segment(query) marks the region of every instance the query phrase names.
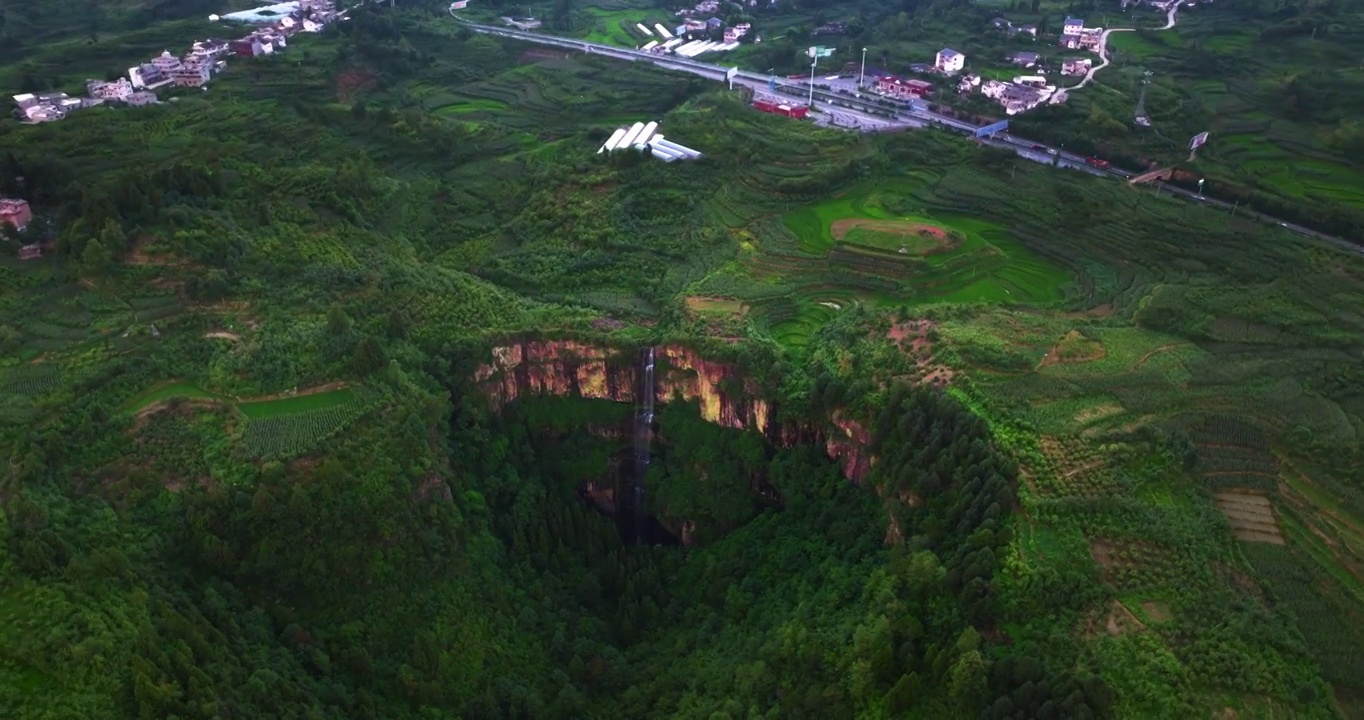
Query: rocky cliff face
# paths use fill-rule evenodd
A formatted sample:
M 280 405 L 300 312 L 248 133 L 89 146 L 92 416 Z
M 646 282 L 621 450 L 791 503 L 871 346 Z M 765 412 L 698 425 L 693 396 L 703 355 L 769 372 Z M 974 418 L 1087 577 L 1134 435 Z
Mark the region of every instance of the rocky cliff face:
M 774 442 L 788 446 L 800 442 L 823 443 L 830 457 L 840 462 L 845 478 L 860 483 L 871 466 L 866 450 L 870 438 L 862 424 L 839 413 L 823 423 L 813 421 L 795 426 L 778 426 L 772 405 L 734 364 L 709 360 L 692 348 L 670 345 L 658 348 L 657 403 L 697 400 L 703 418 L 724 427 L 758 431 Z M 495 347 L 492 361 L 476 369 L 476 380 L 482 390 L 497 408 L 521 397 L 539 395 L 574 396 L 635 404 L 640 384 L 638 364 L 632 356 L 619 354 L 609 348 L 568 340 L 526 340 Z

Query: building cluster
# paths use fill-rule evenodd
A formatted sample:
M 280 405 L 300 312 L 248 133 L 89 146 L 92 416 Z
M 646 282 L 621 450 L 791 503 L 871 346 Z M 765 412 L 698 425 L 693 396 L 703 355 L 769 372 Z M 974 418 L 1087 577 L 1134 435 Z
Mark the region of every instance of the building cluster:
M 1102 28 L 1086 28 L 1083 19 L 1073 18 L 1067 18 L 1064 23 L 1062 34 L 1059 41 L 1060 46 L 1069 49 L 1096 49 L 1102 40 Z
M 652 29 L 642 23 L 637 23 L 636 28 L 645 36 L 658 38 L 649 41 L 639 48 L 643 50 L 660 54 L 670 53 L 689 58 L 708 52 L 730 51 L 739 47 L 739 40 L 750 32 L 752 28 L 751 23 L 739 23 L 727 28 L 724 21 L 717 17 L 706 19 L 691 17 L 671 30 L 660 24 L 655 24 Z M 723 30 L 723 39 L 719 41 L 704 39 L 691 39 L 694 34 L 699 33 L 710 35 Z
M 655 157 L 666 162 L 697 159 L 703 156 L 700 152 L 666 139 L 661 133 L 657 133 L 658 122 L 652 121 L 646 124 L 639 121 L 632 126 L 618 128 L 599 150 L 597 154 L 610 153 L 624 149 L 647 150 Z
M 224 70 L 228 56 L 251 57 L 270 54 L 287 46 L 288 38 L 299 32 L 316 32 L 338 17 L 334 0 L 298 0 L 288 4 L 289 13 L 276 16 L 244 37 L 229 41 L 212 39 L 194 42 L 186 54 L 178 57 L 167 50 L 149 61 L 129 69 L 126 77 L 111 81 L 91 80 L 87 82 L 87 97 L 73 98 L 62 92 L 15 95 L 14 100 L 25 120 L 32 123 L 60 120 L 73 110 L 114 101 L 133 106 L 140 106 L 158 102 L 154 90 L 166 87 L 204 87 L 218 71 Z
M 1048 84 L 1047 79 L 1039 75 L 1014 77 L 1012 83 L 992 79 L 980 82 L 979 91 L 985 97 L 995 100 L 1004 110 L 1007 115 L 1016 115 L 1048 102 L 1059 102 L 1064 98 L 1064 94 L 1058 93 L 1056 86 Z

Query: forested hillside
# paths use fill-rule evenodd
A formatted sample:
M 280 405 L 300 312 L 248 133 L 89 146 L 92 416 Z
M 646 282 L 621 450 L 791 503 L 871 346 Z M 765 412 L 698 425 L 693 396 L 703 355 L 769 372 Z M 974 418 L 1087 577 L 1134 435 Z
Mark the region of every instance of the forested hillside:
M 697 78 L 471 35 L 452 23 L 441 2 L 358 9 L 351 20 L 268 58 L 234 59 L 206 90 L 170 90 L 158 106 L 90 108 L 41 126 L 0 119 L 0 196 L 26 198 L 37 218 L 18 238 L 0 240 L 0 535 L 0 718 L 1046 718 L 1337 717 L 1362 707 L 1361 449 L 1362 260 L 1224 213 L 1007 156 L 938 132 L 858 136 L 750 111 L 743 96 Z M 96 46 L 69 28 L 0 72 L 71 90 L 103 67 L 194 40 L 205 7 L 111 5 Z M 648 120 L 706 157 L 667 165 L 641 153 L 595 154 L 616 127 Z M 639 489 L 649 543 L 621 531 L 626 493 Z M 658 355 L 656 408 L 646 421 L 644 348 L 686 349 Z M 48 11 L 6 0 L 6 31 Z M 20 243 L 41 244 L 42 259 L 18 260 Z M 124 26 L 157 11 L 177 20 Z

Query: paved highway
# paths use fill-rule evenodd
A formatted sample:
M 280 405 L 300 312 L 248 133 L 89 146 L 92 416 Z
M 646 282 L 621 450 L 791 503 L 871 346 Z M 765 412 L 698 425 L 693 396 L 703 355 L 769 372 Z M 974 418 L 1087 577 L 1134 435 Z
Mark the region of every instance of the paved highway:
M 959 119 L 935 113 L 921 107 L 893 110 L 858 98 L 832 93 L 816 88 L 812 95 L 824 105 L 818 110 L 812 108 L 812 115 L 824 114 L 818 120 L 821 124 L 853 130 L 866 131 L 937 127 L 973 134 L 978 126 Z M 632 62 L 645 61 L 660 67 L 686 72 L 718 81 L 724 80 L 728 67 L 670 55 L 665 55 L 585 41 L 474 23 L 460 18 L 453 10 L 450 14 L 474 32 L 606 56 Z M 1118 168 L 1095 168 L 1079 155 L 1002 133 L 980 141 L 985 144 L 1012 150 L 1025 159 L 1072 169 L 1096 176 L 1127 180 L 1134 174 Z M 1260 213 L 1244 209 L 1166 183 L 1156 183 L 1163 192 L 1272 224 L 1303 236 L 1317 239 L 1347 251 L 1364 254 L 1362 246 Z M 738 69 L 734 82 L 760 92 L 769 92 L 770 76 Z M 789 79 L 778 79 L 778 86 L 788 94 L 805 98 L 809 93 L 809 85 L 793 85 Z M 1171 17 L 1178 5 L 1171 8 Z

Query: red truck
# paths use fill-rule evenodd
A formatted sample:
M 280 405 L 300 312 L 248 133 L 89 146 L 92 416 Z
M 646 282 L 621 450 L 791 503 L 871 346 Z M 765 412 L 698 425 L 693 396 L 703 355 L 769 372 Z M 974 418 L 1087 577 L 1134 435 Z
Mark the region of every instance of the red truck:
M 1089 157 L 1085 160 L 1087 164 L 1100 169 L 1108 169 L 1111 164 L 1109 161 L 1093 157 Z

